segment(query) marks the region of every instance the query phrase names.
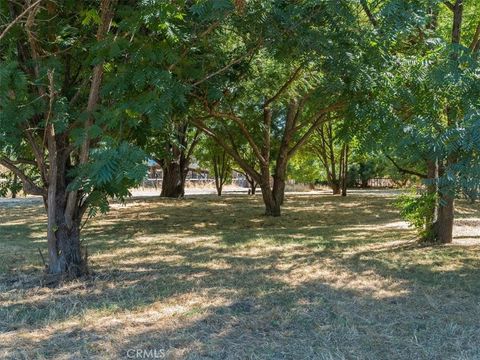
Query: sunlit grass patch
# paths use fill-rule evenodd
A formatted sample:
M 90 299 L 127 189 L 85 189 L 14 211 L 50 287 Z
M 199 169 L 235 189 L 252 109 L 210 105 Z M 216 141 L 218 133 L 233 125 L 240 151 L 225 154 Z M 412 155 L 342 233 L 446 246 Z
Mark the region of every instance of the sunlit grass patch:
M 260 196 L 194 197 L 183 200 L 135 199 L 124 205 L 114 205 L 108 215 L 93 219 L 86 227 L 82 242 L 88 246 L 93 274 L 90 278 L 65 284 L 57 288 L 42 287 L 39 279 L 42 267 L 38 248 L 45 249 L 45 217 L 40 204 L 0 210 L 3 222 L 0 226 L 0 358 L 123 359 L 129 349 L 163 349 L 171 359 L 302 359 L 356 358 L 373 359 L 451 359 L 460 354 L 467 359 L 480 358 L 479 301 L 480 290 L 479 246 L 420 247 L 416 242 L 414 231 L 401 221 L 392 203 L 394 196 L 372 192 L 343 198 L 323 195 L 296 195 L 287 197 L 283 217 L 276 219 L 264 217 Z M 478 218 L 478 208 L 461 202 L 457 236 L 475 236 L 460 223 Z

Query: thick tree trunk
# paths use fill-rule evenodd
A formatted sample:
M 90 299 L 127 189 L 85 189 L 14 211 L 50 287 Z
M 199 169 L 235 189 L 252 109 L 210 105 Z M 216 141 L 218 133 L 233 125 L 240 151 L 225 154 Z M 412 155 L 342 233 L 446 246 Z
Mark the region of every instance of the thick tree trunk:
M 86 255 L 82 254 L 80 243 L 80 230 L 84 207 L 81 207 L 77 200 L 72 213 L 67 209 L 68 165 L 69 160 L 68 153 L 62 149 L 54 153 L 49 154 L 51 165 L 49 176 L 49 186 L 48 193 L 44 200 L 46 206 L 48 222 L 48 255 L 49 261 L 47 270 L 48 274 L 64 276 L 68 278 L 76 278 L 88 274 L 88 269 Z M 61 136 L 57 136 L 57 144 L 63 148 L 65 143 Z
M 88 274 L 86 254 L 82 254 L 80 243 L 80 224 L 76 220 L 71 228 L 64 223 L 57 225 L 59 227 L 55 232 L 56 243 L 49 243 L 49 256 L 48 273 L 55 275 L 63 275 L 73 279 Z M 65 213 L 59 213 L 57 216 L 57 224 L 59 219 L 65 219 Z
M 434 242 L 440 244 L 447 244 L 453 242 L 454 206 L 455 194 L 447 191 L 447 189 L 443 189 L 439 186 L 438 191 L 438 200 L 436 204 L 436 220 L 433 228 L 434 232 Z M 444 175 L 445 171 L 445 164 L 441 162 L 438 166 L 438 176 L 440 177 Z M 448 159 L 447 163 L 452 160 Z
M 454 197 L 450 195 L 441 195 L 439 203 L 437 210 L 437 219 L 434 228 L 434 239 L 436 243 L 443 244 L 447 244 L 453 242 L 453 234 L 454 212 Z
M 162 167 L 163 171 L 163 177 L 162 184 L 161 197 L 174 198 L 178 198 L 183 197 L 185 193 L 185 189 L 186 171 L 182 168 L 178 162 L 171 162 L 165 161 Z
M 19 182 L 17 174 L 14 174 L 13 177 L 12 185 L 11 190 L 11 198 L 16 200 L 18 191 L 17 188 L 18 182 Z
M 274 195 L 272 190 L 269 185 L 265 187 L 262 183 L 261 186 L 262 194 L 265 206 L 265 215 L 268 216 L 278 217 L 281 216 L 281 205 L 278 201 Z
M 329 183 L 332 190 L 333 195 L 337 195 L 340 194 L 341 191 L 339 182 L 337 181 L 333 181 Z
M 283 161 L 281 156 L 278 157 L 272 185 L 268 165 L 261 168 L 262 176 L 262 180 L 260 185 L 266 210 L 264 215 L 276 217 L 281 216 L 281 207 L 284 201 L 286 172 L 286 161 Z
M 185 196 L 185 186 L 186 178 L 192 153 L 198 142 L 198 133 L 197 131 L 191 140 L 188 139 L 188 132 L 189 124 L 186 123 L 175 128 L 178 143 L 170 143 L 166 144 L 165 153 L 170 154 L 162 159 L 155 159 L 162 166 L 163 174 L 161 197 L 178 198 Z
M 272 193 L 276 203 L 277 203 L 281 206 L 284 202 L 285 190 L 285 178 L 283 177 L 276 177 L 274 180 L 273 189 Z
M 261 177 L 260 186 L 265 206 L 265 215 L 277 217 L 281 215 L 281 205 L 283 198 L 279 193 L 280 189 L 275 176 L 273 180 L 274 181 L 273 188 L 272 186 L 269 166 L 264 164 L 261 168 Z

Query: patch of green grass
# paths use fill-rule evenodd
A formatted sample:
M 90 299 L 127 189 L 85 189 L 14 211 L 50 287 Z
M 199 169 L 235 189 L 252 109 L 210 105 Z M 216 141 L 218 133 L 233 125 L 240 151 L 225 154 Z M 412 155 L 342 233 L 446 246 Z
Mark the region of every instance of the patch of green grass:
M 92 220 L 83 232 L 83 243 L 88 246 L 93 274 L 89 279 L 67 283 L 53 289 L 40 286 L 41 263 L 38 248 L 45 249 L 45 217 L 40 204 L 0 209 L 0 345 L 0 358 L 123 359 L 129 349 L 163 349 L 171 359 L 469 359 L 480 358 L 479 342 L 480 246 L 421 247 L 415 243 L 415 232 L 403 223 L 393 205 L 393 196 L 372 192 L 367 194 L 354 193 L 346 198 L 321 195 L 288 195 L 282 218 L 265 218 L 260 197 L 229 196 L 224 198 L 199 196 L 182 200 L 134 199 L 125 206 L 115 206 L 109 214 Z M 467 225 L 478 220 L 478 208 L 460 202 L 459 217 L 463 225 L 457 228 L 461 238 L 472 237 Z

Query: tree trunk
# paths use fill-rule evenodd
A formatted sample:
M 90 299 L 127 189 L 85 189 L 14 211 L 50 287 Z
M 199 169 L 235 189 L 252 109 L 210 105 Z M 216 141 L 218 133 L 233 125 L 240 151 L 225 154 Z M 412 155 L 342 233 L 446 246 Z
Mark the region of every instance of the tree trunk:
M 88 274 L 88 271 L 86 255 L 82 254 L 80 243 L 80 225 L 78 221 L 74 221 L 72 226 L 68 227 L 65 222 L 65 212 L 59 211 L 61 212 L 57 212 L 57 228 L 55 232 L 55 236 L 56 242 L 49 243 L 49 256 L 48 273 L 54 275 L 65 275 L 69 278 L 76 278 Z
M 247 181 L 250 187 L 249 191 L 249 195 L 255 195 L 256 193 L 257 183 L 254 178 L 250 176 L 247 174 L 245 174 L 246 178 Z
M 273 178 L 273 186 L 272 186 L 269 166 L 264 163 L 261 167 L 261 180 L 260 185 L 265 206 L 265 215 L 270 216 L 277 217 L 281 215 L 281 207 L 283 200 L 284 182 L 282 187 L 281 181 L 279 183 L 280 178 L 277 176 L 278 170 L 274 173 L 276 174 Z
M 185 196 L 185 183 L 191 157 L 194 149 L 198 142 L 198 130 L 194 135 L 192 139 L 188 138 L 189 123 L 183 123 L 185 124 L 180 124 L 175 127 L 177 142 L 166 144 L 165 153 L 169 155 L 162 159 L 155 159 L 162 166 L 163 174 L 161 197 L 178 198 Z
M 435 232 L 434 237 L 435 242 L 441 244 L 447 244 L 453 242 L 453 234 L 454 212 L 454 197 L 450 195 L 441 195 L 439 203 L 437 209 L 437 220 L 434 227 Z
M 436 243 L 443 244 L 451 243 L 453 239 L 454 207 L 455 197 L 455 187 L 451 192 L 446 189 L 439 188 L 439 199 L 436 208 L 436 221 L 434 225 L 434 239 Z M 453 8 L 452 44 L 461 44 L 461 35 L 463 16 L 463 0 L 455 0 Z M 451 128 L 458 126 L 456 120 L 458 115 L 454 109 L 447 106 L 446 111 L 448 122 L 448 126 Z M 446 164 L 440 162 L 438 169 L 438 176 L 440 177 L 444 175 L 445 171 L 445 167 L 454 164 L 456 156 L 455 154 L 450 154 L 446 160 Z M 454 61 L 458 62 L 459 52 L 459 47 L 453 47 L 453 51 L 451 57 Z
M 12 189 L 11 193 L 11 197 L 12 199 L 16 199 L 17 197 L 17 190 L 18 176 L 15 174 L 14 173 Z
M 437 196 L 438 165 L 437 161 L 428 160 L 427 163 L 427 192 L 429 196 L 433 197 Z M 429 209 L 429 213 L 426 214 L 425 225 L 425 236 L 423 240 L 427 242 L 434 242 L 435 234 L 435 226 L 437 213 L 437 209 L 436 204 Z
M 179 162 L 174 162 L 164 161 L 164 166 L 162 166 L 163 172 L 162 188 L 160 197 L 175 198 L 179 198 L 184 196 L 185 192 L 186 170 L 181 168 Z
M 262 183 L 261 186 L 262 194 L 265 206 L 265 215 L 268 216 L 278 217 L 281 216 L 281 205 L 275 197 L 271 188 L 270 189 L 270 185 L 266 186 Z
M 426 234 L 423 240 L 429 242 L 441 244 L 451 243 L 453 240 L 454 205 L 454 195 L 444 194 L 441 193 L 438 188 L 438 177 L 442 175 L 443 171 L 443 166 L 439 166 L 437 161 L 429 161 L 427 164 L 427 180 L 428 178 L 427 190 L 430 195 L 434 195 L 438 197 L 432 207 L 430 214 L 427 215 L 426 224 Z
M 339 182 L 334 180 L 330 182 L 330 186 L 332 190 L 333 195 L 337 195 L 340 194 L 340 186 Z
M 275 172 L 273 176 L 273 184 L 271 184 L 269 166 L 263 165 L 261 169 L 262 180 L 260 184 L 262 191 L 263 198 L 266 208 L 265 215 L 277 217 L 281 215 L 281 206 L 283 206 L 286 182 L 287 158 L 281 151 L 276 162 Z
M 282 177 L 276 176 L 274 180 L 273 189 L 272 193 L 276 203 L 280 204 L 278 205 L 283 205 L 284 201 L 285 193 L 285 185 L 286 185 L 285 181 L 285 177 L 283 175 Z
M 53 133 L 49 139 L 49 158 L 50 162 L 48 194 L 43 198 L 47 210 L 48 228 L 48 253 L 49 261 L 47 269 L 48 274 L 65 276 L 68 278 L 76 278 L 88 274 L 86 254 L 82 255 L 80 243 L 80 228 L 83 215 L 86 205 L 80 205 L 79 196 L 72 210 L 68 208 L 67 195 L 69 164 L 69 154 L 66 150 L 66 139 L 61 135 L 55 136 Z M 54 135 L 56 140 L 52 141 Z
M 341 164 L 341 181 L 342 195 L 343 197 L 347 196 L 347 190 L 348 170 L 348 164 L 349 148 L 348 144 L 345 144 L 343 150 L 343 154 Z
M 223 186 L 224 184 L 224 180 L 221 175 L 222 174 L 219 174 L 217 170 L 215 170 L 215 185 L 218 197 L 222 195 Z M 215 168 L 216 169 L 216 165 Z
M 250 184 L 250 193 L 251 195 L 255 195 L 256 193 L 257 183 L 256 185 L 255 181 L 252 181 Z
M 436 203 L 436 220 L 433 229 L 434 243 L 443 244 L 452 243 L 453 239 L 454 206 L 455 194 L 450 192 L 446 189 L 442 189 L 439 185 L 438 190 L 438 200 Z M 438 176 L 440 177 L 444 175 L 445 171 L 445 164 L 441 162 L 438 166 Z M 447 163 L 451 160 L 448 158 Z
M 225 184 L 227 176 L 227 155 L 224 149 L 222 156 L 216 155 L 213 158 L 213 164 L 215 183 L 218 197 L 222 195 L 223 185 Z

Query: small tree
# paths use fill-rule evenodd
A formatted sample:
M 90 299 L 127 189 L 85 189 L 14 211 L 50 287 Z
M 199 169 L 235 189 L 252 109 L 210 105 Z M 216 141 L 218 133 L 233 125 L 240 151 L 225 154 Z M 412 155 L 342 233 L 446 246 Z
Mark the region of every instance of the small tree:
M 213 173 L 215 180 L 215 185 L 218 197 L 222 195 L 223 187 L 226 183 L 232 179 L 232 169 L 233 163 L 232 159 L 225 150 L 210 138 L 204 138 L 202 142 L 199 145 L 195 154 L 195 158 L 203 169 L 208 169 L 211 174 Z
M 328 121 L 317 128 L 315 133 L 307 145 L 307 148 L 316 155 L 322 164 L 325 170 L 327 181 L 332 190 L 334 195 L 339 194 L 346 196 L 348 167 L 348 146 L 343 139 L 339 136 L 339 131 L 335 131 L 332 121 Z

